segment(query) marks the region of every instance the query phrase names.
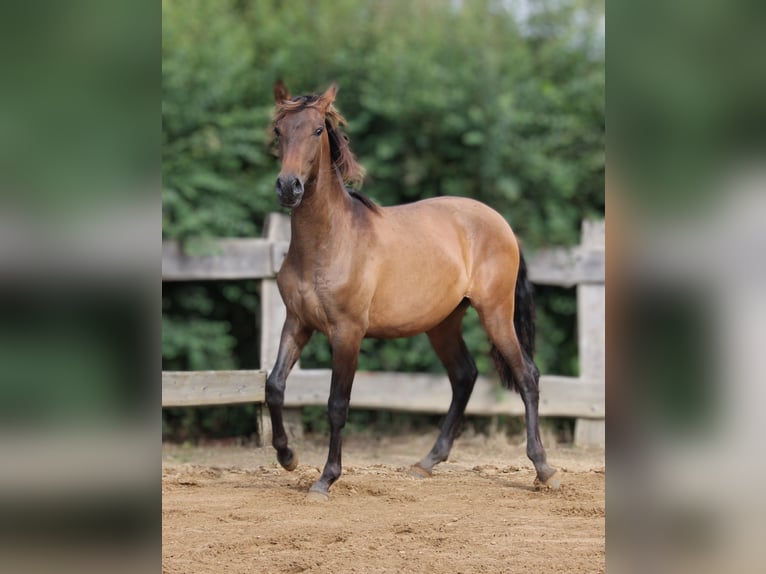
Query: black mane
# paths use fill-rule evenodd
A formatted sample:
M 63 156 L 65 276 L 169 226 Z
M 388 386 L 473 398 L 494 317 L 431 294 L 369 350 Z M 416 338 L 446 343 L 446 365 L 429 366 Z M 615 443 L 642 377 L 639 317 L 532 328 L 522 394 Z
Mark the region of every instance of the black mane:
M 351 197 L 359 201 L 366 207 L 376 213 L 380 213 L 380 207 L 371 199 L 367 196 L 355 190 L 349 188 L 345 188 Z
M 337 127 L 332 124 L 334 123 L 326 119 L 325 123 L 330 145 L 331 160 L 334 166 L 340 169 L 343 158 L 344 150 L 348 149 L 348 137 Z M 371 199 L 366 195 L 352 188 L 345 187 L 350 196 L 360 201 L 362 204 L 375 213 L 380 213 L 380 207 Z

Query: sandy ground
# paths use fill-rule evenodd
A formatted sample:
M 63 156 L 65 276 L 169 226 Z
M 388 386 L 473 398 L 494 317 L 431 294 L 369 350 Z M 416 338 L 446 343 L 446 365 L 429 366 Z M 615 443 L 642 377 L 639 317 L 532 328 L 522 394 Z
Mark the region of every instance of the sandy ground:
M 242 573 L 357 572 L 362 573 L 603 572 L 605 568 L 604 452 L 565 448 L 548 448 L 548 461 L 561 470 L 562 486 L 557 492 L 533 487 L 534 471 L 521 446 L 510 444 L 504 437 L 460 437 L 448 461 L 438 466 L 430 479 L 411 478 L 406 469 L 429 450 L 436 434 L 390 438 L 350 437 L 344 441 L 344 474 L 331 490 L 330 502 L 307 502 L 306 491 L 319 475 L 326 456 L 327 437 L 295 442 L 301 464 L 292 474 L 278 467 L 272 448 L 250 448 L 224 445 L 201 447 L 163 446 L 163 573 Z

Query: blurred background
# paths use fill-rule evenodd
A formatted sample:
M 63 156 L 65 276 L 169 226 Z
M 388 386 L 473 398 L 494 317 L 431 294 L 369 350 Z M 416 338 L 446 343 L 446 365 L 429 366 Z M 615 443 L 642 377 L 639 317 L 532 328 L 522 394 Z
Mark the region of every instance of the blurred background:
M 576 244 L 580 219 L 603 213 L 603 196 L 603 6 L 562 1 L 314 3 L 235 2 L 71 1 L 30 0 L 0 3 L 0 253 L 2 257 L 0 494 L 3 568 L 8 571 L 134 571 L 133 558 L 147 559 L 154 572 L 159 562 L 160 369 L 255 367 L 257 290 L 248 284 L 171 286 L 160 295 L 160 237 L 181 239 L 189 249 L 205 250 L 205 238 L 259 235 L 264 213 L 273 210 L 271 184 L 278 168 L 269 154 L 268 129 L 273 80 L 281 76 L 295 93 L 317 91 L 336 79 L 353 148 L 371 173 L 364 190 L 383 205 L 441 193 L 474 194 L 502 212 L 529 246 Z M 766 215 L 766 87 L 763 3 L 750 1 L 611 1 L 608 6 L 609 138 L 607 261 L 608 437 L 607 516 L 609 572 L 761 572 L 764 561 L 763 435 Z M 573 373 L 571 296 L 537 291 L 541 309 L 539 360 L 545 370 Z M 427 371 L 431 353 L 394 349 L 381 367 L 405 360 Z M 216 429 L 165 419 L 162 432 L 187 441 L 184 428 Z M 309 360 L 327 360 L 317 342 Z
M 763 2 L 631 2 L 616 0 L 608 3 L 609 149 L 607 243 L 607 370 L 608 392 L 607 563 L 610 571 L 647 572 L 761 572 L 765 563 L 766 499 L 763 495 L 763 421 L 766 326 L 765 286 L 766 218 L 766 73 L 761 56 L 766 48 Z
M 189 254 L 207 253 L 216 237 L 260 237 L 266 214 L 280 210 L 273 191 L 278 164 L 272 153 L 270 123 L 275 79 L 282 78 L 294 95 L 323 91 L 334 80 L 341 86 L 335 106 L 347 117 L 351 146 L 369 173 L 362 191 L 384 206 L 441 195 L 473 196 L 495 208 L 509 221 L 529 253 L 542 246 L 578 244 L 582 219 L 603 219 L 605 143 L 604 8 L 602 1 L 570 0 L 550 2 L 393 0 L 378 3 L 343 0 L 327 3 L 163 1 L 162 102 L 163 239 L 179 239 Z M 210 282 L 163 282 L 162 309 L 162 370 L 259 368 L 259 281 Z M 543 373 L 578 375 L 575 288 L 538 287 L 536 296 L 538 307 L 538 363 Z M 163 409 L 163 438 L 176 442 L 228 437 L 255 438 L 255 406 Z M 364 341 L 359 368 L 365 370 L 444 372 L 424 334 L 411 340 Z M 348 430 L 396 431 L 436 425 L 441 417 L 352 409 Z M 492 375 L 486 337 L 472 311 L 465 323 L 465 337 L 482 373 Z M 330 351 L 325 337 L 317 333 L 301 356 L 302 368 L 329 367 Z M 323 407 L 304 407 L 303 422 L 307 431 L 326 431 L 326 415 Z M 572 440 L 572 420 L 546 421 L 561 440 Z M 510 433 L 520 431 L 521 421 L 503 419 L 499 428 Z M 488 420 L 471 420 L 476 430 L 486 430 Z
M 160 371 L 159 286 L 160 189 L 161 9 L 153 0 L 102 2 L 95 0 L 50 1 L 0 2 L 0 292 L 0 562 L 3 572 L 72 572 L 137 571 L 160 556 L 150 544 L 159 537 Z

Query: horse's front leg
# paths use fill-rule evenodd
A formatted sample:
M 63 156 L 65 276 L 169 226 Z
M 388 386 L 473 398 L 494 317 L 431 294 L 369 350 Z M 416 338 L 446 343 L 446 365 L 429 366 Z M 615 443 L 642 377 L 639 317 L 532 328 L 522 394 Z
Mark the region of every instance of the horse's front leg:
M 272 425 L 273 439 L 272 443 L 277 452 L 278 461 L 286 470 L 291 471 L 297 467 L 298 461 L 297 457 L 287 444 L 288 440 L 284 427 L 282 413 L 286 380 L 290 371 L 297 361 L 303 348 L 311 337 L 313 330 L 304 326 L 294 317 L 288 314 L 283 328 L 276 362 L 266 381 L 266 400 L 270 413 Z
M 359 351 L 363 334 L 356 332 L 350 332 L 334 337 L 332 343 L 333 363 L 330 394 L 328 402 L 328 415 L 330 426 L 330 442 L 328 456 L 322 475 L 311 487 L 308 494 L 309 500 L 327 500 L 329 496 L 329 488 L 341 475 L 342 430 L 346 423 L 353 380 L 357 365 Z

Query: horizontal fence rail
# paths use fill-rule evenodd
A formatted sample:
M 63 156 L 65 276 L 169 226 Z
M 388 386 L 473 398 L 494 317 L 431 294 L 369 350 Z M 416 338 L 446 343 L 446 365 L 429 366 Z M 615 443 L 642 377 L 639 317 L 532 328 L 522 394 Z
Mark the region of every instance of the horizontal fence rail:
M 263 403 L 265 399 L 265 390 L 266 372 L 255 370 L 230 370 L 226 371 L 200 371 L 162 372 L 162 407 L 203 406 L 249 403 Z
M 275 277 L 290 243 L 286 241 L 270 241 L 266 239 L 216 239 L 204 245 L 205 255 L 190 255 L 185 253 L 180 243 L 176 241 L 163 241 L 163 253 L 162 276 L 163 281 L 212 280 L 259 279 Z
M 452 394 L 447 376 L 421 373 L 396 373 L 359 371 L 355 377 L 350 401 L 355 408 L 372 409 L 387 409 L 406 412 L 445 413 L 449 405 Z M 244 403 L 262 403 L 265 399 L 266 371 L 231 371 L 163 372 L 162 407 L 203 406 Z M 597 381 L 584 381 L 577 378 L 547 375 L 540 378 L 540 396 L 539 415 L 544 416 L 562 416 L 592 418 L 604 418 L 604 385 Z M 479 377 L 466 410 L 468 415 L 524 415 L 524 405 L 515 394 L 500 387 L 496 381 L 486 377 Z M 284 407 L 325 406 L 329 393 L 331 370 L 311 370 L 299 369 L 291 374 L 285 394 Z
M 210 242 L 205 248 L 210 254 L 193 256 L 185 254 L 178 241 L 163 241 L 162 281 L 215 280 L 262 279 L 275 277 L 289 245 L 288 241 L 271 241 L 264 239 L 218 239 Z M 605 277 L 604 250 L 585 250 L 576 248 L 549 248 L 527 255 L 528 274 L 532 283 L 569 287 L 583 283 L 603 283 Z
M 275 278 L 289 247 L 290 218 L 281 214 L 270 214 L 266 221 L 264 239 L 216 239 L 202 245 L 205 254 L 191 255 L 176 241 L 163 241 L 162 280 L 169 281 L 253 279 L 261 281 L 261 370 L 178 372 L 162 372 L 162 407 L 171 407 L 264 403 L 267 371 L 274 363 L 285 310 L 277 290 Z M 581 372 L 579 377 L 544 375 L 540 378 L 540 416 L 576 417 L 575 444 L 603 446 L 605 409 L 604 357 L 605 258 L 604 221 L 587 222 L 583 223 L 582 245 L 568 248 L 549 248 L 526 254 L 529 278 L 533 283 L 577 288 L 578 310 L 578 342 Z M 355 375 L 351 398 L 351 407 L 427 413 L 445 413 L 451 400 L 451 388 L 446 375 L 416 373 L 360 372 Z M 523 403 L 517 395 L 502 388 L 495 378 L 479 377 L 466 410 L 470 415 L 524 415 Z M 288 378 L 284 406 L 290 408 L 327 404 L 331 372 L 327 370 L 304 370 L 298 364 Z M 262 444 L 270 440 L 270 422 L 263 408 L 258 421 Z

